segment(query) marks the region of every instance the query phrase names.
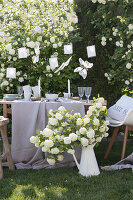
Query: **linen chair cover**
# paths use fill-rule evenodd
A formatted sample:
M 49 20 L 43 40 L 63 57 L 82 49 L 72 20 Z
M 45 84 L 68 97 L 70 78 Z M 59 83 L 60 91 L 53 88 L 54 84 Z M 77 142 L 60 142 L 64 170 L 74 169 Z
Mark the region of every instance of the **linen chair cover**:
M 107 158 L 109 154 L 116 137 L 118 133 L 119 129 L 121 126 L 125 126 L 125 132 L 123 144 L 123 147 L 121 159 L 123 159 L 125 155 L 126 143 L 127 142 L 128 130 L 133 130 L 133 98 L 125 95 L 123 95 L 116 103 L 116 104 L 109 108 L 107 113 L 108 115 L 107 119 L 108 119 L 110 123 L 109 125 L 113 127 L 115 127 L 110 143 L 107 150 L 104 158 L 106 159 Z

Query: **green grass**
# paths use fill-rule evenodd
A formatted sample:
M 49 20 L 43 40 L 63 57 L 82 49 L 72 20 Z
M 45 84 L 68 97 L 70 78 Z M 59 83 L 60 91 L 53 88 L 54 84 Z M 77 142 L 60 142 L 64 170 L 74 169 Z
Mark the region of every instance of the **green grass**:
M 133 199 L 133 175 L 131 169 L 126 169 L 118 171 L 111 171 L 109 172 L 101 170 L 101 174 L 99 176 L 88 178 L 86 178 L 78 174 L 78 171 L 76 167 L 71 168 L 67 167 L 62 168 L 54 169 L 29 170 L 20 170 L 10 171 L 6 168 L 4 168 L 4 179 L 0 181 L 0 200 L 44 200 L 42 199 L 51 200 L 128 200 Z M 95 150 L 97 159 L 99 166 L 104 165 L 109 165 L 114 163 L 120 160 L 122 144 L 123 143 L 119 142 L 115 143 L 113 147 L 108 160 L 105 162 L 103 158 L 107 147 L 107 143 L 105 142 L 99 145 Z M 126 155 L 130 154 L 133 150 L 132 142 L 127 143 L 127 148 Z

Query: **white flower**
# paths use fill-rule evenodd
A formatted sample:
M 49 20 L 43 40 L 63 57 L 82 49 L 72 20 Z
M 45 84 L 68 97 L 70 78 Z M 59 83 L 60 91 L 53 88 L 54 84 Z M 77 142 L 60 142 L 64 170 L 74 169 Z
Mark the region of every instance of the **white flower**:
M 50 109 L 49 112 L 49 114 L 53 116 L 53 109 Z
M 55 118 L 49 118 L 49 123 L 54 126 L 55 125 L 59 124 L 58 123 L 58 120 Z
M 104 137 L 108 137 L 108 135 L 110 134 L 106 133 L 105 132 Z
M 127 63 L 126 66 L 127 69 L 131 69 L 131 63 Z
M 73 31 L 74 29 L 71 25 L 69 28 L 69 31 Z
M 100 109 L 101 111 L 105 111 L 106 110 L 106 106 L 102 106 Z
M 45 140 L 44 143 L 45 146 L 49 148 L 52 147 L 53 147 L 54 144 L 52 140 Z
M 130 80 L 131 83 L 133 81 L 132 77 Z
M 34 28 L 34 30 L 35 32 L 40 33 L 41 33 L 41 27 L 37 26 Z
M 70 144 L 71 143 L 71 139 L 68 137 L 64 137 L 64 144 Z
M 95 132 L 91 127 L 87 133 L 87 136 L 90 140 L 91 139 L 95 136 Z
M 96 0 L 92 0 L 93 3 L 96 3 L 98 1 Z
M 85 125 L 89 123 L 90 122 L 90 118 L 87 117 L 83 119 L 83 121 Z
M 108 77 L 108 74 L 106 73 L 103 75 L 106 77 Z
M 32 41 L 28 42 L 27 41 L 26 45 L 31 48 L 35 48 L 35 43 Z
M 67 122 L 63 122 L 61 123 L 62 127 L 64 127 L 68 125 L 68 123 Z
M 129 30 L 132 30 L 133 28 L 133 24 L 129 24 L 128 26 Z
M 100 104 L 104 103 L 104 98 L 103 97 L 99 97 L 98 102 L 102 103 Z
M 4 82 L 3 80 L 3 85 L 5 86 L 9 85 L 9 83 L 6 79 Z
M 42 135 L 44 135 L 46 137 L 51 137 L 53 135 L 53 131 L 51 129 L 47 128 L 45 128 L 42 133 Z
M 55 37 L 51 37 L 50 40 L 51 43 L 54 43 L 55 41 Z
M 84 137 L 82 137 L 81 140 L 82 147 L 83 145 L 84 147 L 88 146 L 89 141 L 87 141 L 89 140 Z
M 99 119 L 98 119 L 95 117 L 94 116 L 93 123 L 94 125 L 98 126 L 99 124 Z
M 42 36 L 39 36 L 37 39 L 37 41 L 42 41 Z
M 60 113 L 56 113 L 55 117 L 59 120 L 62 120 L 63 118 L 63 117 Z
M 88 109 L 87 114 L 89 118 L 92 114 L 92 111 L 90 110 L 89 111 Z
M 106 41 L 101 41 L 102 46 L 105 46 L 106 45 Z
M 113 36 L 116 36 L 118 34 L 115 32 L 113 32 Z
M 81 126 L 83 122 L 81 118 L 78 118 L 76 122 L 77 125 Z
M 85 127 L 81 127 L 79 130 L 80 134 L 86 134 L 87 131 Z
M 59 42 L 58 45 L 60 48 L 62 46 L 62 42 Z
M 4 76 L 4 73 L 0 73 L 0 78 L 1 80 Z
M 118 40 L 116 43 L 116 46 L 120 46 L 120 42 Z
M 47 147 L 43 146 L 42 149 L 43 152 L 49 152 L 50 149 Z
M 55 159 L 53 159 L 47 158 L 47 162 L 51 165 L 54 165 L 55 163 Z
M 19 76 L 20 76 L 20 71 L 16 72 L 16 75 Z
M 17 59 L 17 57 L 13 57 L 13 61 L 16 61 Z
M 1 67 L 4 67 L 4 63 L 3 64 L 2 62 Z
M 3 68 L 1 68 L 1 72 L 5 72 L 5 69 Z
M 67 153 L 72 154 L 76 153 L 75 152 L 75 150 L 73 149 L 69 149 L 67 152 Z
M 104 43 L 106 40 L 106 39 L 103 35 L 102 40 Z
M 58 111 L 61 111 L 63 114 L 66 110 L 65 107 L 61 106 L 58 108 Z
M 113 30 L 117 33 L 118 31 L 118 29 Z
M 81 117 L 80 113 L 76 113 L 72 116 L 75 118 L 77 118 Z
M 40 140 L 38 136 L 31 136 L 30 138 L 30 142 L 34 144 L 39 142 Z
M 9 52 L 10 49 L 12 49 L 12 45 L 11 44 L 7 44 L 6 47 L 6 48 Z
M 102 103 L 98 102 L 97 104 L 96 102 L 96 107 L 99 108 L 103 107 L 102 106 Z
M 130 83 L 127 79 L 125 82 L 126 85 L 129 85 Z
M 15 50 L 14 49 L 10 49 L 9 52 L 10 55 L 14 55 L 15 54 Z
M 76 141 L 78 137 L 75 133 L 71 133 L 69 136 L 69 137 L 72 142 Z
M 21 82 L 25 81 L 24 80 L 24 78 L 23 77 L 19 77 L 18 81 Z
M 106 120 L 105 122 L 104 120 L 104 126 L 108 126 L 110 124 L 109 121 L 110 120 Z
M 96 108 L 94 107 L 96 106 L 91 106 L 90 105 L 89 110 L 93 112 Z
M 101 126 L 103 127 L 100 127 L 99 131 L 102 132 L 106 131 L 105 130 L 105 127 Z
M 59 153 L 59 149 L 56 147 L 54 148 L 52 148 L 50 152 L 52 154 L 58 154 Z
M 57 48 L 59 46 L 57 44 L 53 44 L 53 48 Z
M 49 65 L 47 65 L 46 68 L 47 71 L 50 72 L 50 68 L 51 69 Z
M 102 138 L 103 137 L 97 137 L 96 140 L 96 142 L 101 142 Z
M 57 158 L 58 161 L 62 161 L 64 159 L 63 155 L 58 155 Z

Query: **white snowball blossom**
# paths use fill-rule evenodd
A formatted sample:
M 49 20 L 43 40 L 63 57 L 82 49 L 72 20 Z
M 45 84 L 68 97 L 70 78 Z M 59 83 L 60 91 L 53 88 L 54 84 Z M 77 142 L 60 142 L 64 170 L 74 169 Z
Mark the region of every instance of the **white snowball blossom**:
M 42 131 L 42 135 L 44 135 L 46 137 L 51 137 L 53 135 L 53 131 L 51 129 L 47 128 L 46 128 Z
M 78 138 L 78 136 L 74 133 L 70 133 L 69 136 L 70 140 L 73 142 L 77 140 Z

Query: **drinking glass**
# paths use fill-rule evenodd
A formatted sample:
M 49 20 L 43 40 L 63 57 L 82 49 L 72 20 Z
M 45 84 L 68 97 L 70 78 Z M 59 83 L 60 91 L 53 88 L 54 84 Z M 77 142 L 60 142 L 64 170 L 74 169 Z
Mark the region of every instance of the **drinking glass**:
M 78 94 L 80 98 L 80 101 L 82 101 L 82 98 L 84 94 L 84 87 L 78 87 Z
M 87 103 L 89 103 L 89 98 L 91 94 L 92 87 L 84 87 L 85 93 L 85 95 L 87 99 Z
M 19 86 L 18 85 L 17 90 L 19 97 L 21 97 L 23 93 L 23 87 Z

